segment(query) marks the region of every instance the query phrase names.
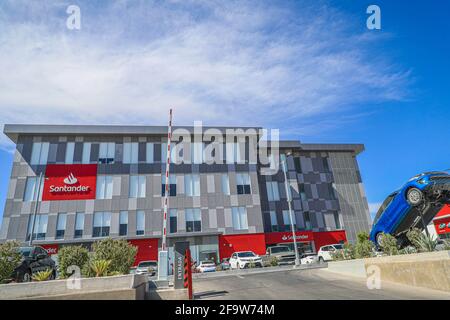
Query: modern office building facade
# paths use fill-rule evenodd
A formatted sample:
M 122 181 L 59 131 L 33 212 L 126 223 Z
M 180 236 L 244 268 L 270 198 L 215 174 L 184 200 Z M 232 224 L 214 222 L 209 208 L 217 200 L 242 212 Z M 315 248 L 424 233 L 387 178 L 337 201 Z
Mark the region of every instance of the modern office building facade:
M 70 244 L 82 244 L 89 246 L 94 241 L 107 237 L 124 238 L 138 247 L 137 261 L 156 260 L 162 237 L 162 207 L 165 179 L 167 127 L 147 126 L 70 126 L 48 125 L 5 125 L 4 132 L 16 145 L 13 164 L 0 235 L 0 241 L 11 240 L 26 242 L 32 237 L 33 243 L 41 245 L 54 255 L 59 247 Z M 185 159 L 184 163 L 170 165 L 170 190 L 167 240 L 171 256 L 174 241 L 189 241 L 195 260 L 227 258 L 235 251 L 251 250 L 263 255 L 267 246 L 283 243 L 293 245 L 283 170 L 276 170 L 275 174 L 261 174 L 264 165 L 250 161 L 250 150 L 261 137 L 259 128 L 202 128 L 200 133 L 193 127 L 181 127 L 195 143 L 179 152 L 172 148 L 172 157 Z M 317 251 L 321 245 L 346 241 L 355 241 L 357 231 L 369 231 L 370 217 L 356 158 L 363 149 L 363 145 L 343 144 L 304 144 L 297 141 L 279 141 L 280 162 L 285 161 L 297 239 L 303 251 Z M 224 144 L 211 153 L 215 157 L 222 156 L 225 163 L 205 161 L 205 152 L 216 142 L 218 136 L 224 136 L 229 131 L 234 131 L 234 142 Z M 215 138 L 205 138 L 205 131 L 215 130 Z M 185 139 L 176 138 L 180 145 Z M 242 149 L 238 141 L 244 141 Z

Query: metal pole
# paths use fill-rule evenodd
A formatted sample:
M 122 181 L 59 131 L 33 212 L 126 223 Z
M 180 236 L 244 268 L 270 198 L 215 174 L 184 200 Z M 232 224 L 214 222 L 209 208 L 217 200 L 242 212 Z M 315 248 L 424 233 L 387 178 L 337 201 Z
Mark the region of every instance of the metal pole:
M 287 155 L 283 161 L 282 161 L 284 177 L 286 193 L 289 211 L 291 228 L 294 245 L 295 255 L 295 266 L 299 266 L 300 264 L 299 255 L 298 251 L 296 238 L 294 225 L 293 222 L 293 217 L 291 201 L 290 192 L 290 186 L 288 185 L 287 174 L 287 165 L 285 162 L 287 157 Z
M 36 188 L 34 193 L 36 194 L 36 199 L 34 208 L 32 224 L 30 233 L 29 246 L 33 245 L 32 244 L 34 232 L 36 217 L 38 209 L 38 204 L 40 200 L 40 195 L 42 179 L 43 176 L 41 171 L 39 176 L 39 180 L 37 184 L 36 183 Z

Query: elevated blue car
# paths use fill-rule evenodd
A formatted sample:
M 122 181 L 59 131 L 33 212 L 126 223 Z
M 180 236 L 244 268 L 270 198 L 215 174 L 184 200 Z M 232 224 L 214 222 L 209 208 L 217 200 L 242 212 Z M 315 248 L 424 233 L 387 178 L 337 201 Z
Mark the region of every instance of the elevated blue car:
M 406 232 L 415 227 L 423 230 L 446 203 L 450 203 L 450 175 L 446 172 L 436 172 L 428 172 L 417 175 L 412 178 L 398 190 L 389 195 L 382 204 L 375 217 L 370 235 L 370 239 L 378 246 L 380 245 L 381 233 L 390 234 L 398 239 L 401 245 L 407 242 L 406 236 Z

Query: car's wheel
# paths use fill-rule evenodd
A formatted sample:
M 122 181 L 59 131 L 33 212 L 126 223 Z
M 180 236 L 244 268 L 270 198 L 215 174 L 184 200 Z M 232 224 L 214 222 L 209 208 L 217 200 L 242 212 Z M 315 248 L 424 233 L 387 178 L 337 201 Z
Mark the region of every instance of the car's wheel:
M 32 276 L 31 271 L 26 271 L 22 276 L 21 282 L 31 282 L 32 280 Z
M 409 204 L 413 206 L 417 206 L 421 204 L 423 201 L 423 192 L 420 190 L 416 188 L 412 188 L 407 191 L 407 200 Z

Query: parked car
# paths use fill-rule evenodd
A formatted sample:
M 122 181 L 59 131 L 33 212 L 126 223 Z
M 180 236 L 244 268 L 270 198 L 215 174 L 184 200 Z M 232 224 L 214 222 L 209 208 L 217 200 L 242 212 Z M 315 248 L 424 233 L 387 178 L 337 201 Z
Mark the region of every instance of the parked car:
M 317 254 L 313 253 L 304 253 L 300 255 L 300 263 L 303 264 L 307 264 L 316 263 L 318 262 L 318 258 Z
M 417 175 L 412 178 L 398 190 L 390 194 L 381 205 L 375 217 L 370 235 L 370 239 L 379 247 L 382 233 L 389 234 L 397 238 L 401 246 L 408 244 L 406 234 L 410 229 L 415 228 L 423 230 L 446 203 L 450 203 L 450 175 L 445 172 L 436 172 L 428 172 Z
M 14 270 L 12 277 L 16 282 L 30 282 L 32 279 L 32 275 L 40 271 L 52 270 L 51 280 L 56 278 L 57 268 L 54 260 L 50 257 L 45 249 L 39 246 L 26 246 L 18 248 L 22 256 L 21 264 Z
M 156 274 L 157 268 L 157 261 L 140 261 L 135 271 L 135 274 L 148 274 L 152 276 L 153 276 Z
M 323 262 L 332 261 L 333 259 L 332 254 L 336 252 L 337 250 L 341 250 L 343 249 L 343 245 L 341 244 L 330 244 L 332 245 L 321 246 L 317 254 L 318 260 L 318 262 L 322 263 Z
M 278 245 L 267 248 L 266 253 L 266 255 L 262 257 L 264 267 L 265 266 L 269 266 L 273 258 L 276 258 L 279 265 L 287 264 L 291 264 L 295 263 L 295 252 L 291 250 L 288 246 Z
M 236 252 L 232 254 L 230 260 L 229 260 L 231 268 L 232 269 L 242 269 L 248 267 L 252 264 L 253 264 L 257 267 L 261 267 L 263 266 L 262 262 L 262 258 L 258 255 L 251 251 L 243 251 L 239 252 Z
M 216 270 L 216 266 L 214 262 L 210 260 L 204 260 L 206 261 L 201 261 L 197 267 L 196 266 L 197 271 L 202 273 L 207 272 L 215 272 Z
M 225 258 L 223 259 L 222 260 L 222 261 L 220 265 L 222 270 L 229 270 L 231 267 L 229 260 L 229 258 Z

